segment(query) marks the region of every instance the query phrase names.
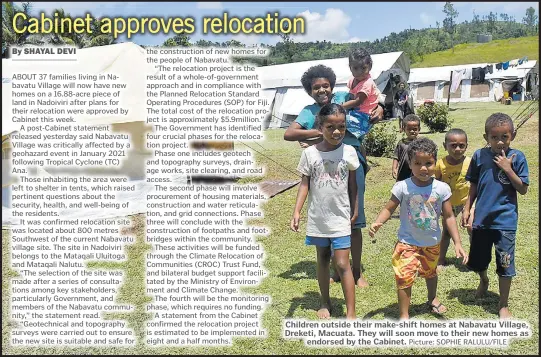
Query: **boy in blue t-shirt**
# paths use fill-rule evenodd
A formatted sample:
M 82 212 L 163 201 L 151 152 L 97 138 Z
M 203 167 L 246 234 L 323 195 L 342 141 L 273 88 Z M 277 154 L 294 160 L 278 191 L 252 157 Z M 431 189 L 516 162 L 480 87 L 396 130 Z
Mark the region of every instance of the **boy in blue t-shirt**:
M 496 271 L 499 277 L 499 289 L 500 293 L 499 314 L 501 319 L 512 317 L 508 307 L 508 300 L 512 277 L 516 275 L 515 270 L 515 235 L 517 228 L 518 214 L 517 191 L 523 195 L 527 193 L 529 182 L 528 164 L 524 155 L 521 151 L 508 147 L 515 136 L 513 122 L 507 114 L 501 113 L 494 113 L 486 120 L 484 137 L 490 147 L 477 150 L 473 156 L 465 179 L 471 182 L 469 197 L 465 205 L 462 218 L 462 225 L 466 228 L 472 204 L 477 198 L 472 234 L 468 265 L 470 269 L 478 273 L 480 277 L 480 283 L 475 297 L 481 297 L 487 292 L 489 283 L 487 273 L 488 266 L 491 260 L 492 244 L 496 248 Z

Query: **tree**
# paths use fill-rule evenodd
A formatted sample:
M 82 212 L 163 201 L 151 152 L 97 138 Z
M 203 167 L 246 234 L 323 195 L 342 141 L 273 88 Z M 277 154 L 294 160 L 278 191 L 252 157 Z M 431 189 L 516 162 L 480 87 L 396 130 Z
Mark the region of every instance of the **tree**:
M 213 42 L 207 40 L 201 39 L 197 41 L 196 40 L 195 46 L 202 47 L 210 47 L 214 46 Z
M 23 3 L 20 8 L 12 2 L 2 2 L 2 57 L 7 57 L 9 46 L 20 46 L 25 44 L 32 43 L 31 34 L 27 32 L 21 33 L 16 33 L 13 24 L 14 17 L 19 13 L 24 13 L 27 17 L 30 16 L 31 8 L 31 3 L 27 2 Z M 19 28 L 25 25 L 26 21 L 19 17 L 17 21 L 17 27 Z
M 496 24 L 497 18 L 496 14 L 495 14 L 491 11 L 488 16 L 487 21 L 488 19 L 487 25 L 487 29 L 491 34 L 495 32 L 496 28 Z
M 184 35 L 177 34 L 173 37 L 167 39 L 163 44 L 164 47 L 175 47 L 179 46 L 182 47 L 189 47 L 193 45 L 190 43 L 190 39 L 189 37 Z
M 456 23 L 454 19 L 457 18 L 459 13 L 455 10 L 453 4 L 452 6 L 451 2 L 446 2 L 444 6 L 443 12 L 445 13 L 446 17 L 443 22 L 443 26 L 448 33 L 450 34 L 451 38 L 451 46 L 454 54 L 454 34 L 456 30 Z
M 535 9 L 533 7 L 529 7 L 526 11 L 526 15 L 523 19 L 523 23 L 527 25 L 529 29 L 531 29 L 533 33 L 537 33 L 536 28 L 538 17 L 535 13 Z

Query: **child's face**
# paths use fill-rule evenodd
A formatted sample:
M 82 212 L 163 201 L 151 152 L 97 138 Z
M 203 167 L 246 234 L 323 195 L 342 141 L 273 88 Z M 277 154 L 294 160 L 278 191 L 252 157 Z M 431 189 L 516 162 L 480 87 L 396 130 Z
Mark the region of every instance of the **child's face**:
M 399 85 L 399 89 L 403 90 L 405 87 L 406 86 L 402 83 L 400 84 Z
M 339 145 L 342 141 L 344 137 L 346 129 L 346 120 L 344 114 L 338 114 L 334 115 L 327 116 L 324 122 L 319 129 L 322 132 L 323 138 L 326 142 L 334 146 Z
M 444 147 L 450 156 L 457 160 L 461 160 L 464 155 L 468 146 L 466 137 L 461 134 L 456 134 L 449 136 L 446 142 L 444 142 Z
M 365 65 L 361 63 L 357 62 L 351 62 L 350 65 L 350 69 L 354 78 L 360 81 L 361 81 L 365 80 L 368 76 L 371 69 L 371 65 Z
M 493 153 L 501 154 L 503 149 L 504 153 L 509 148 L 510 144 L 514 138 L 514 135 L 511 128 L 507 123 L 503 125 L 497 126 L 491 128 L 488 133 L 484 134 L 484 137 L 490 146 Z
M 330 102 L 331 98 L 332 90 L 330 82 L 327 78 L 317 78 L 312 81 L 312 89 L 311 96 L 318 104 L 322 106 Z
M 406 122 L 404 126 L 405 131 L 407 139 L 410 141 L 416 139 L 418 135 L 420 130 L 420 126 L 418 122 Z
M 434 173 L 436 160 L 431 154 L 422 152 L 415 152 L 409 164 L 413 175 L 419 180 L 424 182 L 430 180 Z

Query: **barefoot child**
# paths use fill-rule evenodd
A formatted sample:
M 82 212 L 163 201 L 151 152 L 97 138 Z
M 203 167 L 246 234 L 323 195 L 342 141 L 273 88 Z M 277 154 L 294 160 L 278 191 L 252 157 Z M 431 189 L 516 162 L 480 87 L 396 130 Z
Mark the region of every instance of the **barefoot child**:
M 509 148 L 511 143 L 515 136 L 513 122 L 507 114 L 499 113 L 494 113 L 486 120 L 484 137 L 490 147 L 477 150 L 473 155 L 466 178 L 470 183 L 469 198 L 466 202 L 463 213 L 462 222 L 463 226 L 467 226 L 472 205 L 477 200 L 473 225 L 468 267 L 479 274 L 480 281 L 476 296 L 480 297 L 484 295 L 488 289 L 489 283 L 487 273 L 488 266 L 491 260 L 492 245 L 495 246 L 496 271 L 499 277 L 499 315 L 502 319 L 512 317 L 508 307 L 508 301 L 512 277 L 516 275 L 515 268 L 515 250 L 518 213 L 517 192 L 523 195 L 527 193 L 529 182 L 528 164 L 524 155 L 521 151 Z
M 456 256 L 463 257 L 463 263 L 467 263 L 467 257 L 461 245 L 457 227 L 450 202 L 451 191 L 448 185 L 433 178 L 437 154 L 437 146 L 430 140 L 426 138 L 418 138 L 408 145 L 408 155 L 413 176 L 405 180 L 397 182 L 393 187 L 391 198 L 379 214 L 376 220 L 370 227 L 369 234 L 373 238 L 382 225 L 389 219 L 396 208 L 400 205 L 400 226 L 392 260 L 397 285 L 400 319 L 408 319 L 411 296 L 411 288 L 417 274 L 425 279 L 428 292 L 427 305 L 433 313 L 442 314 L 448 310 L 441 303 L 436 296 L 437 288 L 437 279 L 436 268 L 439 255 L 439 242 L 441 238 L 441 233 L 439 225 L 439 216 L 443 215 L 454 243 Z
M 345 109 L 352 109 L 349 113 L 347 121 L 347 130 L 362 142 L 363 138 L 367 134 L 371 127 L 370 120 L 370 114 L 378 105 L 378 101 L 380 93 L 374 81 L 371 77 L 369 72 L 372 68 L 373 63 L 370 55 L 365 49 L 359 48 L 354 50 L 349 56 L 349 65 L 353 78 L 349 81 L 348 86 L 352 99 L 344 102 L 342 105 Z
M 393 177 L 398 181 L 405 180 L 411 176 L 411 170 L 408 163 L 407 150 L 409 143 L 416 139 L 420 130 L 420 118 L 414 114 L 408 114 L 403 120 L 403 125 L 406 136 L 407 137 L 399 141 L 395 149 L 393 160 L 392 173 Z
M 438 160 L 436 164 L 435 173 L 435 178 L 446 183 L 450 186 L 452 194 L 450 200 L 455 218 L 462 212 L 463 208 L 468 196 L 470 184 L 465 178 L 471 159 L 471 158 L 464 155 L 468 146 L 467 134 L 461 129 L 454 128 L 450 130 L 446 133 L 443 145 L 448 154 L 447 156 Z M 445 224 L 443 224 L 442 231 L 442 239 L 440 245 L 440 254 L 438 264 L 438 273 L 440 273 L 445 264 L 445 258 L 450 242 L 450 234 Z M 471 235 L 471 230 L 468 226 L 468 234 Z
M 322 141 L 322 135 L 315 125 L 316 115 L 325 104 L 332 103 L 342 104 L 349 94 L 345 92 L 332 93 L 336 82 L 336 76 L 331 68 L 322 65 L 318 65 L 309 68 L 302 76 L 301 82 L 307 94 L 314 99 L 315 103 L 307 106 L 300 112 L 296 120 L 289 126 L 284 135 L 285 141 L 299 141 L 301 147 L 305 148 Z M 366 222 L 364 206 L 364 197 L 367 166 L 366 157 L 363 153 L 360 140 L 346 130 L 343 143 L 355 147 L 361 166 L 356 170 L 358 202 L 358 216 L 351 233 L 351 250 L 352 268 L 356 285 L 360 288 L 369 286 L 361 270 L 362 244 L 363 240 L 361 228 L 366 227 Z M 384 110 L 381 102 L 370 115 L 374 124 L 383 118 Z M 331 282 L 339 282 L 340 279 L 335 269 Z
M 349 261 L 351 241 L 351 228 L 357 218 L 357 188 L 355 171 L 360 165 L 355 148 L 342 143 L 346 129 L 346 112 L 339 104 L 330 103 L 323 106 L 317 115 L 316 126 L 322 133 L 323 141 L 304 150 L 297 169 L 303 175 L 297 197 L 293 215 L 290 226 L 292 230 L 298 232 L 301 209 L 308 195 L 308 215 L 306 231 L 306 245 L 316 245 L 317 259 L 317 276 L 321 297 L 321 306 L 317 313 L 318 318 L 329 318 L 331 307 L 329 294 L 331 247 L 334 251 L 333 259 L 339 274 L 346 303 L 346 318 L 355 320 L 355 284 Z

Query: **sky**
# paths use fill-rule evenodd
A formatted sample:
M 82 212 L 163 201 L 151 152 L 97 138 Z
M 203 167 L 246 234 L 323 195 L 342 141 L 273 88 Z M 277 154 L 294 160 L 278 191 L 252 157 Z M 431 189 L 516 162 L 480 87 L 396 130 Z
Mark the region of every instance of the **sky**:
M 37 16 L 41 11 L 51 16 L 52 10 L 60 7 L 72 16 L 83 16 L 87 11 L 96 17 L 173 17 L 194 17 L 196 29 L 201 30 L 201 17 L 221 17 L 226 10 L 232 16 L 264 17 L 267 12 L 273 13 L 277 11 L 283 16 L 294 17 L 300 15 L 305 16 L 307 29 L 306 34 L 294 38 L 294 42 L 327 41 L 338 43 L 365 41 L 372 41 L 383 38 L 393 32 L 399 32 L 408 28 L 417 29 L 436 27 L 436 22 L 442 23 L 445 16 L 442 10 L 445 2 L 407 2 L 402 2 L 36 2 L 32 3 L 32 15 Z M 453 4 L 459 14 L 457 22 L 472 21 L 474 11 L 481 17 L 490 13 L 506 13 L 521 22 L 528 7 L 533 7 L 539 16 L 539 4 L 535 2 L 508 2 L 457 2 Z M 248 45 L 263 43 L 273 45 L 281 40 L 278 35 L 223 35 L 203 34 L 199 30 L 189 36 L 192 43 L 200 39 L 221 42 L 234 39 Z M 141 45 L 159 45 L 175 33 L 147 35 L 135 35 L 129 40 Z M 129 41 L 125 36 L 120 36 L 119 42 Z

